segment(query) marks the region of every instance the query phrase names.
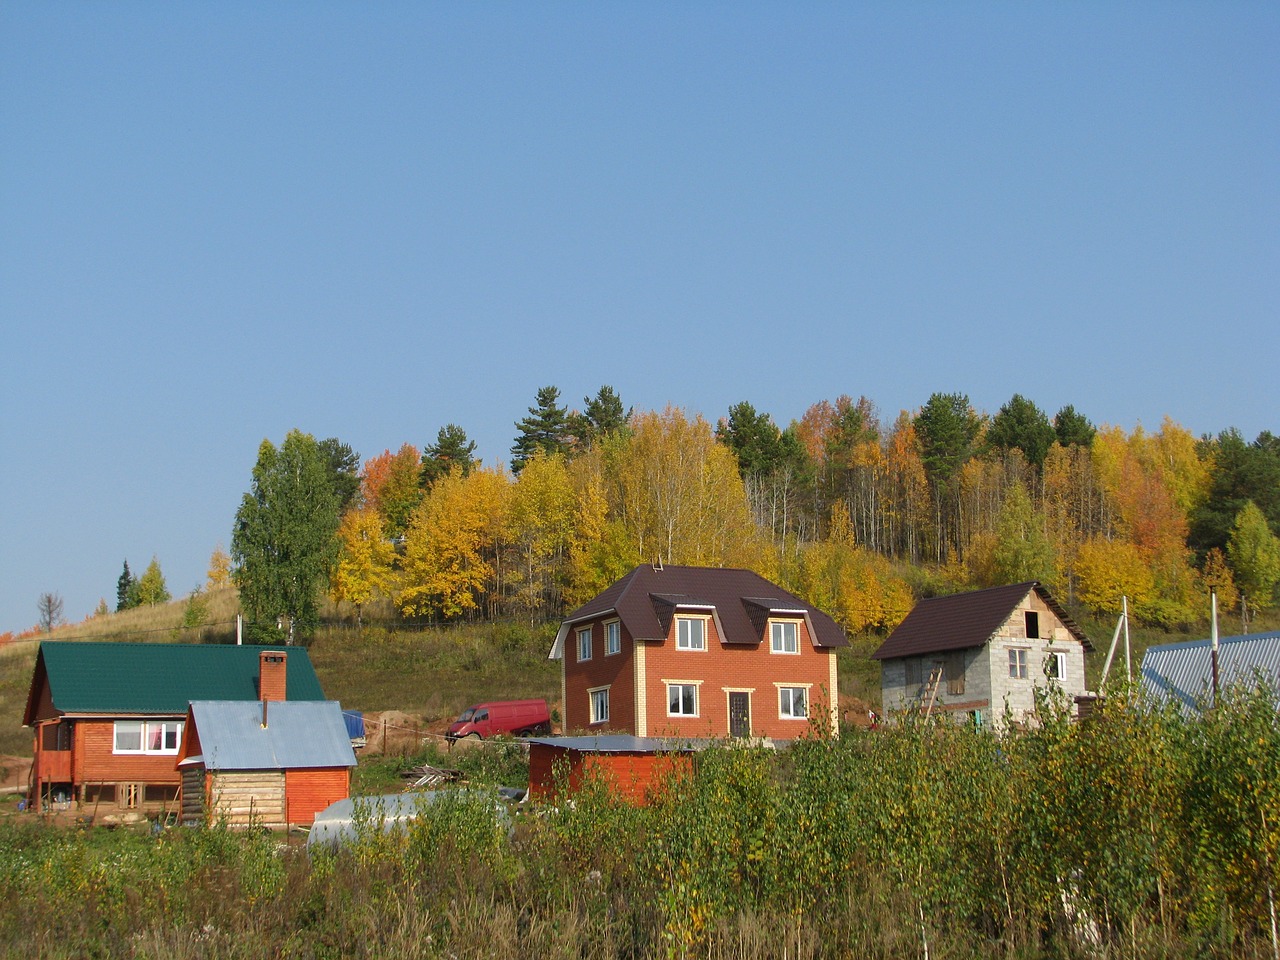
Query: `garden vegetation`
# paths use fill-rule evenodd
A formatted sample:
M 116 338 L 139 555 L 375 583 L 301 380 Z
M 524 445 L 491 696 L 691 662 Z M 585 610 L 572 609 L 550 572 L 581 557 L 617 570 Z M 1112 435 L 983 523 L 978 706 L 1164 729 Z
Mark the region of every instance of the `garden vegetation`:
M 562 805 L 523 805 L 507 813 L 485 795 L 464 791 L 429 806 L 403 832 L 383 833 L 371 819 L 337 851 L 313 851 L 266 832 L 233 833 L 216 826 L 149 833 L 60 830 L 5 821 L 0 837 L 0 951 L 38 957 L 258 958 L 263 957 L 816 958 L 1273 957 L 1280 832 L 1280 731 L 1274 690 L 1235 690 L 1202 714 L 1183 714 L 1115 689 L 1088 721 L 1070 721 L 1066 703 L 1045 700 L 1035 724 L 1001 735 L 911 715 L 878 730 L 804 739 L 783 750 L 722 745 L 701 753 L 692 771 L 660 785 L 645 808 L 618 803 L 606 782 L 595 782 Z

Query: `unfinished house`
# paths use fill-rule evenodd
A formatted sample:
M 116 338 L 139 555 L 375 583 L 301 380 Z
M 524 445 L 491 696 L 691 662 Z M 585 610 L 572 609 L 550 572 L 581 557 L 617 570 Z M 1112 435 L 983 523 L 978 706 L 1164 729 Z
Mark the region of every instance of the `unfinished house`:
M 944 714 L 979 725 L 1002 722 L 1007 710 L 1012 721 L 1020 722 L 1035 710 L 1035 688 L 1058 687 L 1071 702 L 1086 692 L 1085 651 L 1093 649 L 1087 637 L 1042 583 L 1033 581 L 921 601 L 872 656 L 882 664 L 882 704 L 886 713 L 916 708 L 931 714 Z

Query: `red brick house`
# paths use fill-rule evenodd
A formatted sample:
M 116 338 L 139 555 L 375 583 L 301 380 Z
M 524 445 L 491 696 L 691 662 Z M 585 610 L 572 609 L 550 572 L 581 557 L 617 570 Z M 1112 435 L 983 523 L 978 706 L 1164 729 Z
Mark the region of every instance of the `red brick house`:
M 23 722 L 34 730 L 34 754 L 29 795 L 34 803 L 75 802 L 96 813 L 113 814 L 126 811 L 157 812 L 174 810 L 180 796 L 181 777 L 175 765 L 191 700 L 259 700 L 264 697 L 294 700 L 323 700 L 323 693 L 306 651 L 299 648 L 190 644 L 45 641 L 38 651 Z
M 812 717 L 821 716 L 834 732 L 837 722 L 836 650 L 848 644 L 843 632 L 830 617 L 757 574 L 739 569 L 647 565 L 638 567 L 567 617 L 559 629 L 550 657 L 561 661 L 564 731 L 627 733 L 640 737 L 763 737 L 786 740 L 805 733 Z

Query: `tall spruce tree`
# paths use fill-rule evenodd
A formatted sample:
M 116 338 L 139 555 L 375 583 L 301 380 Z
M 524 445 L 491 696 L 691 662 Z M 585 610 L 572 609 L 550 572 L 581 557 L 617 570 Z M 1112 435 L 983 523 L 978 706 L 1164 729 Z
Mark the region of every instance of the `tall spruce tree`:
M 946 559 L 950 549 L 959 550 L 963 546 L 959 522 L 960 471 L 973 454 L 981 423 L 969 403 L 967 395 L 934 393 L 914 419 L 914 427 L 920 443 L 921 459 L 932 496 L 934 513 L 934 556 L 939 561 Z
M 336 438 L 326 438 L 317 444 L 326 460 L 333 482 L 338 501 L 339 513 L 345 512 L 355 499 L 360 489 L 360 455 L 349 445 Z
M 237 514 L 230 550 L 236 566 L 233 574 L 254 640 L 278 639 L 277 623 L 280 618 L 288 620 L 288 642 L 311 635 L 318 621 L 318 597 L 326 582 L 337 548 L 336 534 L 339 524 L 339 498 L 328 456 L 311 435 L 292 429 L 279 449 L 264 439 L 253 472 L 251 490 L 245 494 Z
M 715 431 L 716 439 L 732 450 L 738 462 L 740 472 L 744 477 L 760 477 L 768 474 L 781 462 L 784 452 L 781 432 L 768 413 L 757 412 L 751 403 L 743 401 L 730 408 L 727 418 L 721 420 Z
M 988 444 L 1005 452 L 1015 448 L 1021 451 L 1027 462 L 1039 469 L 1056 438 L 1054 427 L 1045 413 L 1033 402 L 1015 393 L 1010 400 L 1002 406 L 993 419 L 987 434 Z
M 467 476 L 476 465 L 475 451 L 477 443 L 469 440 L 464 428 L 451 423 L 439 429 L 436 441 L 425 448 L 421 458 L 420 487 L 424 490 L 429 490 L 438 479 L 456 467 L 460 468 L 463 476 Z
M 1074 446 L 1090 447 L 1096 434 L 1096 429 L 1086 416 L 1076 410 L 1073 405 L 1068 404 L 1061 408 L 1053 419 L 1053 426 L 1057 442 L 1064 447 Z
M 528 415 L 516 424 L 518 435 L 511 449 L 513 472 L 517 473 L 540 450 L 549 455 L 567 452 L 570 439 L 568 410 L 558 403 L 559 391 L 555 386 L 547 386 L 537 390 L 535 406 L 528 408 Z
M 603 385 L 594 397 L 584 397 L 584 407 L 582 413 L 574 412 L 569 415 L 568 431 L 578 451 L 589 449 L 600 440 L 625 428 L 632 411 L 624 409 L 621 399 L 611 386 Z
M 136 588 L 136 581 L 131 572 L 126 558 L 123 566 L 123 570 L 117 582 L 117 612 L 132 608 L 137 605 Z

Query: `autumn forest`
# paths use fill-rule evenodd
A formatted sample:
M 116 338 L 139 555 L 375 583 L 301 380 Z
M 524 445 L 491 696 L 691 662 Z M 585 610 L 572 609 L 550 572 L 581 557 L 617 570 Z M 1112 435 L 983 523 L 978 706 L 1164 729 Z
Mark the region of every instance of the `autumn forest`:
M 784 428 L 745 401 L 714 423 L 679 409 L 629 411 L 607 385 L 575 411 L 561 404 L 558 388 L 544 387 L 517 427 L 509 465 L 480 463 L 463 428 L 450 423 L 423 449 L 408 443 L 363 461 L 346 445 L 292 431 L 279 448 L 266 440 L 237 517 L 230 555 L 215 553 L 213 569 L 236 581 L 248 617 L 268 630 L 282 614 L 305 630 L 323 593 L 358 617 L 375 603 L 408 618 L 447 620 L 508 617 L 553 618 L 594 595 L 637 563 L 743 566 L 775 580 L 830 612 L 848 632 L 891 629 L 918 597 L 1031 579 L 1047 583 L 1061 598 L 1100 614 L 1118 611 L 1123 596 L 1137 620 L 1169 630 L 1205 621 L 1208 591 L 1241 622 L 1273 604 L 1280 575 L 1280 438 L 1266 431 L 1251 441 L 1232 429 L 1199 439 L 1167 418 L 1158 431 L 1094 425 L 1069 405 L 1052 416 L 1017 394 L 992 415 L 977 412 L 963 394 L 934 393 L 920 409 L 886 418 L 868 398 L 821 400 Z

